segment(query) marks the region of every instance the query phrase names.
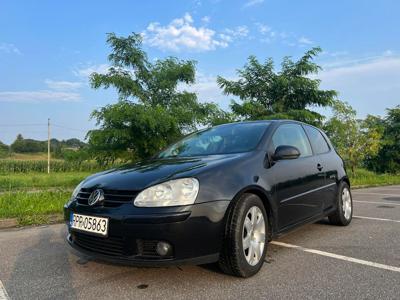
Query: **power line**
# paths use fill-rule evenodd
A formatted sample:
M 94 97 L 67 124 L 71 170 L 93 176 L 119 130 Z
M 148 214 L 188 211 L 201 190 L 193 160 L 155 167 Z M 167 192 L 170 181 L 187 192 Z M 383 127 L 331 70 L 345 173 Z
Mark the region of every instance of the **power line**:
M 29 126 L 47 126 L 47 124 L 38 123 L 35 123 L 31 124 L 0 124 L 0 127 L 14 127 Z
M 42 130 L 19 130 L 22 131 L 18 133 L 24 132 L 23 133 L 25 134 L 26 133 L 46 133 L 46 130 L 44 129 Z M 8 131 L 0 130 L 0 133 L 15 133 L 15 131 Z
M 65 126 L 52 123 L 53 126 L 56 127 L 60 128 L 74 131 L 86 132 L 89 130 L 85 130 L 73 128 Z
M 30 124 L 0 124 L 0 127 L 19 127 L 30 126 L 28 127 L 35 126 L 48 126 L 48 124 L 34 123 Z M 88 130 L 79 129 L 61 125 L 56 124 L 52 124 L 52 126 L 67 130 L 83 132 L 87 132 Z M 25 132 L 43 132 L 41 131 L 33 131 L 27 130 L 29 131 L 23 130 Z M 1 132 L 6 132 L 3 130 L 1 130 Z

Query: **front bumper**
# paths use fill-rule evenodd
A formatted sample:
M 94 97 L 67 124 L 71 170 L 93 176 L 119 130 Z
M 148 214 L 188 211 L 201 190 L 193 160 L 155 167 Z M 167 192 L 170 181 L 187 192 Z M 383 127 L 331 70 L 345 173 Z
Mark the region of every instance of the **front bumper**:
M 217 261 L 221 247 L 224 228 L 224 216 L 230 201 L 215 201 L 180 207 L 158 208 L 136 208 L 130 203 L 117 208 L 93 207 L 80 205 L 75 202 L 64 208 L 64 218 L 68 227 L 68 235 L 67 240 L 72 247 L 81 252 L 94 258 L 119 263 L 142 266 L 152 266 L 176 264 L 203 264 Z M 108 237 L 104 238 L 72 230 L 69 225 L 70 216 L 71 212 L 88 215 L 109 218 L 109 226 Z M 168 256 L 162 257 L 155 252 L 155 244 L 159 241 L 164 241 L 172 245 L 172 251 Z

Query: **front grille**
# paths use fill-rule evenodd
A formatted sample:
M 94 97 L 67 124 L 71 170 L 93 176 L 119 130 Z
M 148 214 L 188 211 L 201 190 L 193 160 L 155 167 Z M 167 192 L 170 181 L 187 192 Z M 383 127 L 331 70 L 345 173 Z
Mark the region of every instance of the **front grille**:
M 117 207 L 123 204 L 127 203 L 132 202 L 138 193 L 137 191 L 121 190 L 103 190 L 105 199 L 102 204 L 106 207 Z M 96 188 L 87 189 L 89 188 L 82 188 L 79 192 L 76 198 L 78 203 L 82 205 L 88 205 L 88 199 L 90 195 Z
M 143 259 L 168 259 L 173 258 L 173 253 L 167 256 L 161 257 L 156 251 L 158 240 L 146 240 L 138 239 L 126 240 L 122 237 L 103 237 L 91 235 L 84 233 L 72 231 L 71 236 L 73 243 L 84 249 L 97 253 L 110 256 L 127 257 L 132 257 L 132 256 Z
M 126 244 L 124 238 L 120 237 L 99 237 L 81 233 L 77 232 L 71 233 L 73 242 L 79 246 L 90 251 L 95 252 L 102 254 L 114 256 L 128 256 L 134 254 L 132 248 L 131 250 L 127 249 Z

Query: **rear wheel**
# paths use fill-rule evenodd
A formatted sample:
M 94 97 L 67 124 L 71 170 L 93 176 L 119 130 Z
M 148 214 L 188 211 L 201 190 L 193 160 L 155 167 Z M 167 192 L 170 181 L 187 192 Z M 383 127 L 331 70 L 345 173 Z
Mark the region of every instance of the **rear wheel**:
M 335 212 L 328 216 L 330 223 L 335 225 L 346 226 L 351 223 L 353 212 L 353 207 L 352 198 L 349 185 L 345 182 L 341 182 L 339 186 L 338 194 L 337 199 L 337 207 Z
M 253 194 L 244 194 L 234 202 L 228 214 L 222 251 L 220 255 L 219 266 L 225 273 L 241 277 L 249 277 L 257 273 L 263 265 L 265 259 L 268 227 L 268 221 L 266 212 L 263 204 L 260 198 Z

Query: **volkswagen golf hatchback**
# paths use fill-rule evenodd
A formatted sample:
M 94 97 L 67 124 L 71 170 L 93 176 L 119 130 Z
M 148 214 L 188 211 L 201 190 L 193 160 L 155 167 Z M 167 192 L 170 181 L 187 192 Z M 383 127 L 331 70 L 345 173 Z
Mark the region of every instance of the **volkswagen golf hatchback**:
M 317 128 L 303 123 L 285 120 L 234 123 L 217 126 L 191 134 L 166 149 L 149 160 L 99 173 L 88 177 L 77 186 L 64 209 L 65 218 L 68 228 L 68 241 L 72 247 L 95 258 L 128 264 L 146 266 L 174 264 L 201 264 L 217 262 L 225 273 L 248 278 L 258 272 L 263 264 L 268 242 L 272 239 L 301 225 L 328 217 L 330 222 L 337 225 L 348 225 L 352 218 L 352 200 L 349 181 L 342 161 L 325 134 Z

